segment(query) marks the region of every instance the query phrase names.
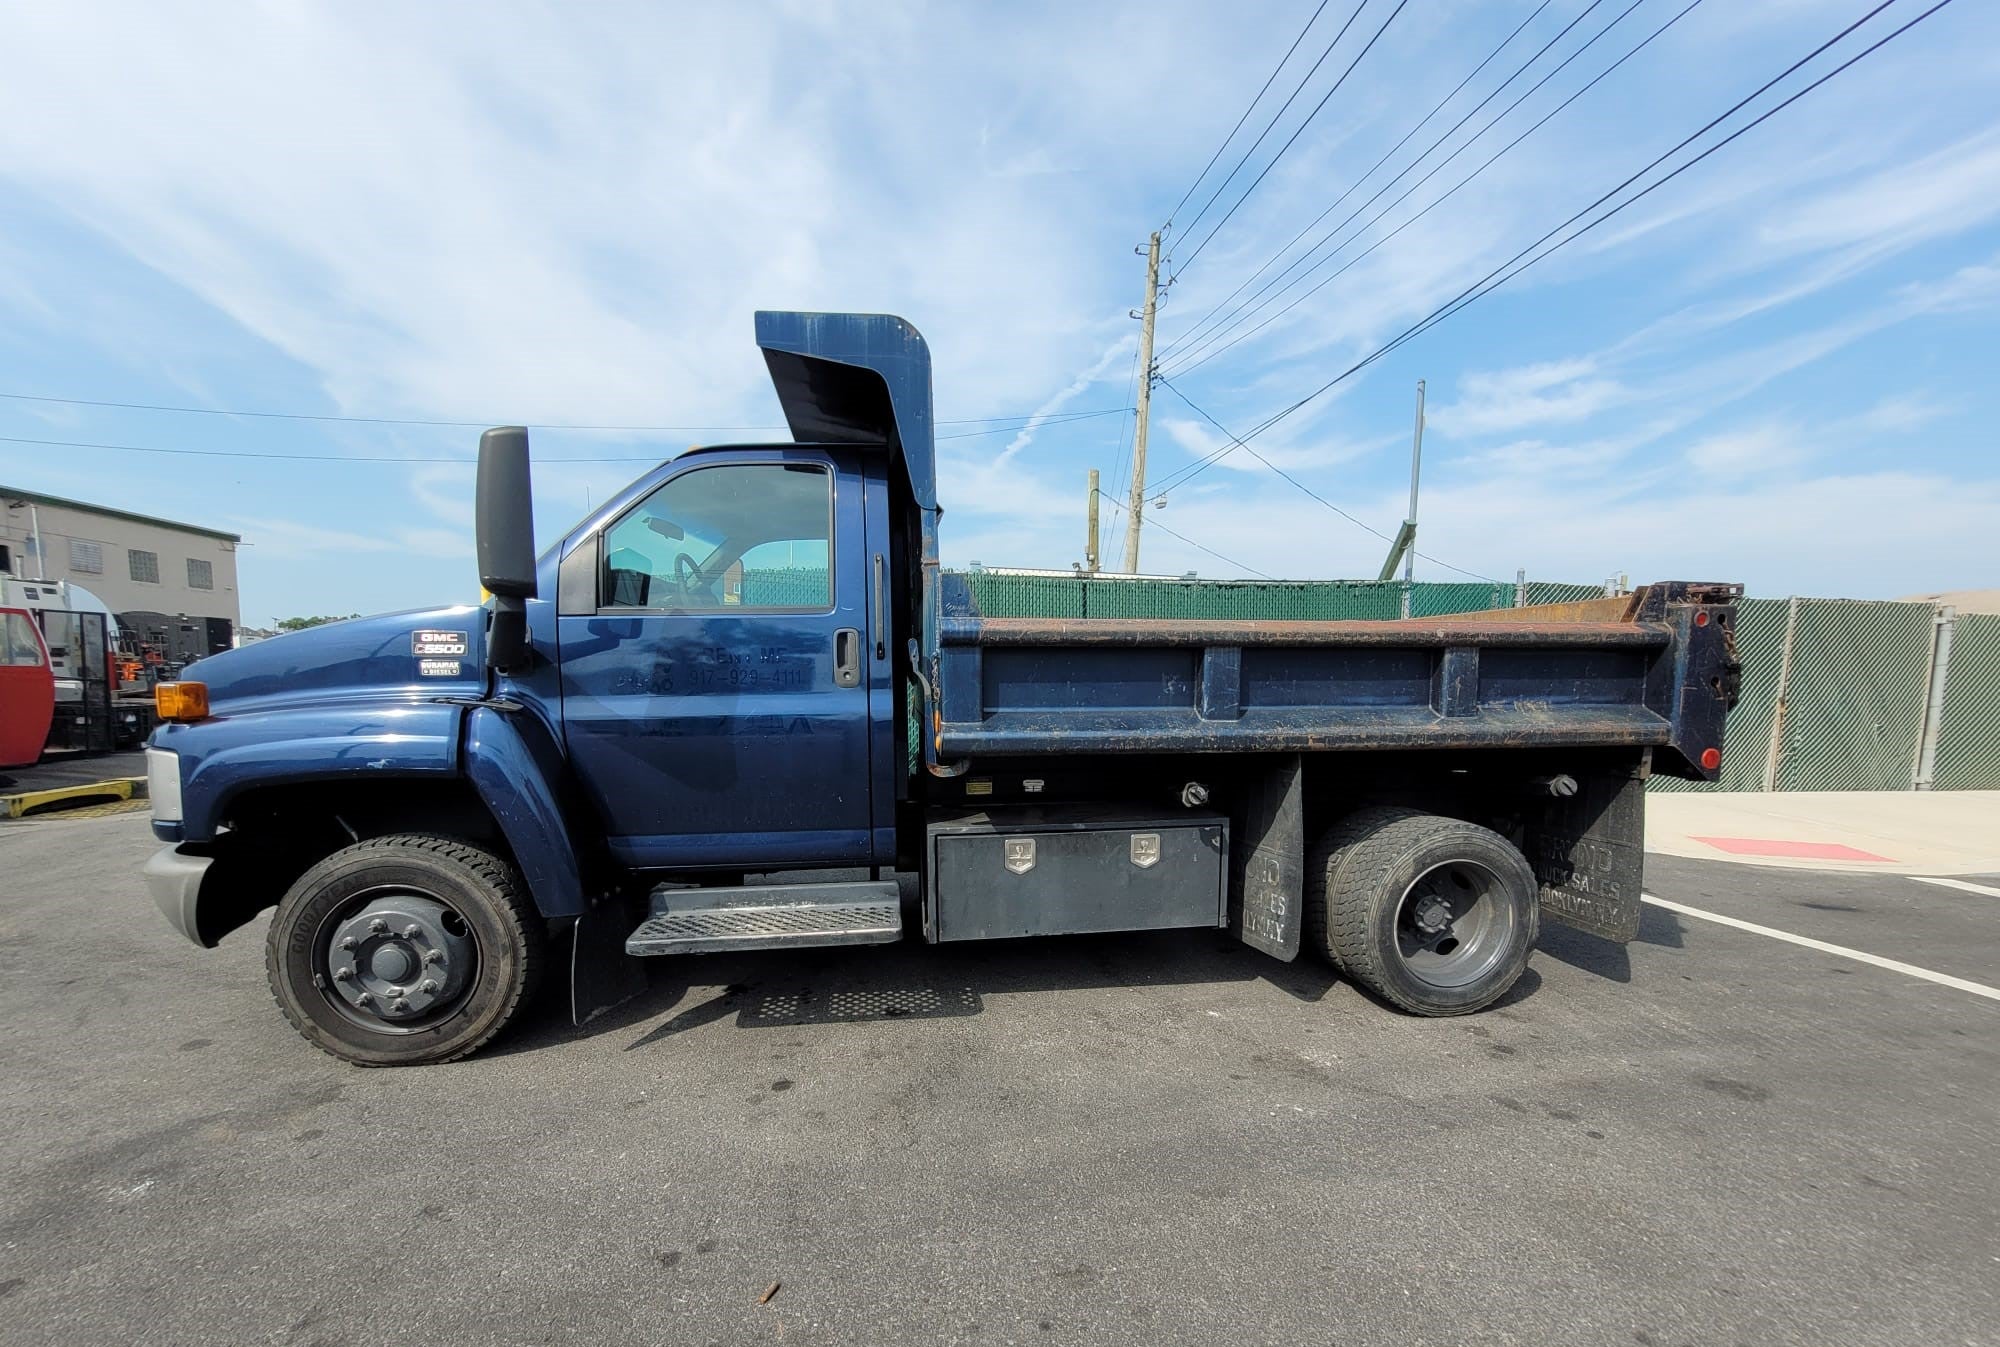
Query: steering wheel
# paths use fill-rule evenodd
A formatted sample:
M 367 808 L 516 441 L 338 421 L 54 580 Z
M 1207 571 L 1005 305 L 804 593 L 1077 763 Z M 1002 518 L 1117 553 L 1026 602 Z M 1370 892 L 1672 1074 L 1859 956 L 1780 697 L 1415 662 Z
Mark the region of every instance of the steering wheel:
M 705 588 L 709 581 L 695 561 L 686 552 L 677 553 L 675 560 L 675 576 L 677 587 L 684 602 L 696 590 L 689 583 L 691 577 L 697 586 Z

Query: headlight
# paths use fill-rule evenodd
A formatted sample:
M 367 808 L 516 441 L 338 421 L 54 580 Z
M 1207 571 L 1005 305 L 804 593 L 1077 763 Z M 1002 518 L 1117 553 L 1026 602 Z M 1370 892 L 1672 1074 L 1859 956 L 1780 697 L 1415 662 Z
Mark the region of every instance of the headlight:
M 183 816 L 181 780 L 177 752 L 148 747 L 146 751 L 148 787 L 152 818 L 162 822 L 180 822 Z

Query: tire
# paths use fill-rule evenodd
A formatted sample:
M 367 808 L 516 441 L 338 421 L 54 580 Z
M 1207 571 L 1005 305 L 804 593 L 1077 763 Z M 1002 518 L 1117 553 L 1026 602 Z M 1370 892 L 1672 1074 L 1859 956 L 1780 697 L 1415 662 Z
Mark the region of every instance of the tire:
M 1305 914 L 1310 941 L 1345 975 L 1403 1011 L 1421 1016 L 1451 1016 L 1479 1011 L 1504 995 L 1524 971 L 1539 930 L 1538 884 L 1526 859 L 1503 836 L 1477 824 L 1399 807 L 1376 807 L 1352 814 L 1329 829 L 1309 858 Z
M 306 871 L 279 902 L 267 939 L 267 975 L 278 1006 L 302 1036 L 333 1056 L 364 1066 L 413 1065 L 457 1060 L 483 1047 L 511 1023 L 536 992 L 545 962 L 546 929 L 512 867 L 480 846 L 431 834 L 399 834 L 365 840 L 332 854 Z

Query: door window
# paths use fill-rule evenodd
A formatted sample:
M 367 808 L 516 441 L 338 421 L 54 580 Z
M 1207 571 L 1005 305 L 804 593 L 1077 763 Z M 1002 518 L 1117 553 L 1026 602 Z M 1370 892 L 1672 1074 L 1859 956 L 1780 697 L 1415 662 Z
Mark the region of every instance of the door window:
M 721 465 L 684 472 L 661 486 L 606 530 L 603 547 L 604 571 L 600 585 L 600 607 L 682 611 L 822 611 L 833 606 L 829 545 L 832 515 L 832 478 L 824 466 L 805 464 Z
M 0 616 L 0 651 L 0 663 L 16 666 L 40 666 L 44 664 L 42 647 L 29 618 L 24 614 L 9 612 Z

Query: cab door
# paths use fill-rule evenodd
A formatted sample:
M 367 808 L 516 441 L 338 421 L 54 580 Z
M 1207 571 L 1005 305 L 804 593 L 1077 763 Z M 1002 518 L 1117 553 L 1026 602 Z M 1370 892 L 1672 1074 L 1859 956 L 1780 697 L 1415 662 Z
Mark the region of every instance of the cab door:
M 583 791 L 600 813 L 613 857 L 634 868 L 744 868 L 871 863 L 867 600 L 860 473 L 818 450 L 776 449 L 689 455 L 662 484 L 582 540 L 565 559 L 558 634 L 564 742 Z M 594 584 L 573 583 L 577 566 L 588 565 Z
M 54 685 L 49 655 L 40 632 L 27 610 L 0 608 L 0 768 L 31 765 L 39 759 L 48 738 L 54 710 Z

